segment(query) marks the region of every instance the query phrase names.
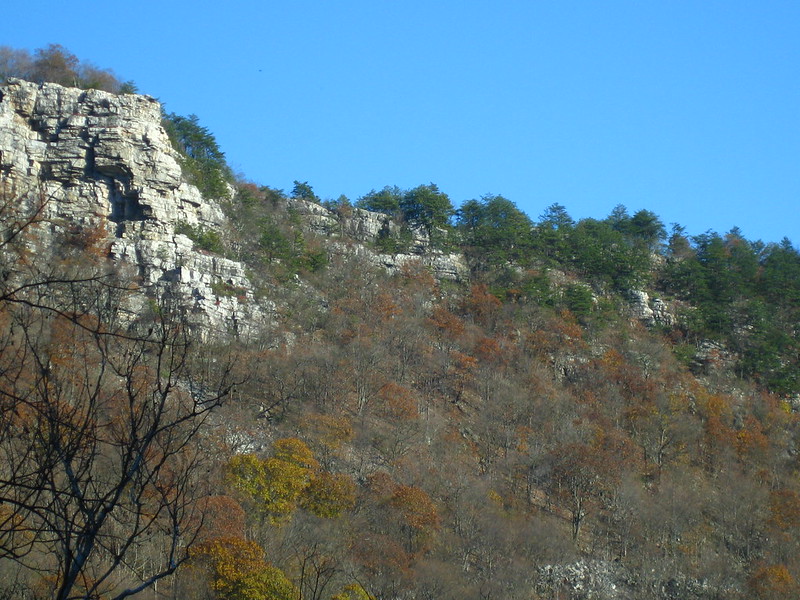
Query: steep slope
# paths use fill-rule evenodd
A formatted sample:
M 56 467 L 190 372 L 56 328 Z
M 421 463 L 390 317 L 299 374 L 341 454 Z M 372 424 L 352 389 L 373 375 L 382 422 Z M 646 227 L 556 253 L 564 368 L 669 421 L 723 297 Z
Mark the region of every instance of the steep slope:
M 404 217 L 269 193 L 265 187 L 220 203 L 204 198 L 184 177 L 154 99 L 11 80 L 0 90 L 0 170 L 6 202 L 43 203 L 42 237 L 52 248 L 89 246 L 100 237 L 103 256 L 145 290 L 138 303 L 171 298 L 193 321 L 198 338 L 214 332 L 237 334 L 221 345 L 200 344 L 215 361 L 221 349 L 235 354 L 237 384 L 231 401 L 213 416 L 197 442 L 211 465 L 201 476 L 223 510 L 209 511 L 195 570 L 178 572 L 174 590 L 185 597 L 224 597 L 219 586 L 253 585 L 268 575 L 298 597 L 331 598 L 638 598 L 642 599 L 788 597 L 797 590 L 800 493 L 796 480 L 800 420 L 789 402 L 731 374 L 722 345 L 708 346 L 707 364 L 691 369 L 701 353 L 681 357 L 678 346 L 703 348 L 704 339 L 685 341 L 673 306 L 683 299 L 678 288 L 668 300 L 629 289 L 628 281 L 652 282 L 651 276 L 618 277 L 619 253 L 604 256 L 605 277 L 598 276 L 597 256 L 580 256 L 589 233 L 607 231 L 597 221 L 580 237 L 523 221 L 513 255 L 483 228 L 463 228 L 437 250 L 425 230 Z M 214 563 L 247 555 L 257 571 L 214 573 Z M 219 232 L 222 246 L 211 251 L 182 233 Z M 380 238 L 402 234 L 403 252 L 381 252 Z M 328 261 L 318 270 L 295 258 L 310 248 Z M 589 248 L 597 254 L 626 248 L 623 237 L 612 237 L 610 245 Z M 471 239 L 466 256 L 452 249 Z

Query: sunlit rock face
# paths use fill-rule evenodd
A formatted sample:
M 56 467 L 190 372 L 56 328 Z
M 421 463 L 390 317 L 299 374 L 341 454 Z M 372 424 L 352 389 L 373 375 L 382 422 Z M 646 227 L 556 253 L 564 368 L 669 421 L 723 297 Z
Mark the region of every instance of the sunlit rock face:
M 151 97 L 133 94 L 117 95 L 97 90 L 87 90 L 10 79 L 0 87 L 0 174 L 5 195 L 21 201 L 47 198 L 46 217 L 52 239 L 74 229 L 101 230 L 108 239 L 109 257 L 128 272 L 147 293 L 141 300 L 170 296 L 182 306 L 188 316 L 205 333 L 216 331 L 239 334 L 260 331 L 274 323 L 275 307 L 272 302 L 256 299 L 242 263 L 201 250 L 177 230 L 190 226 L 224 233 L 228 223 L 218 203 L 202 197 L 198 189 L 183 178 L 179 155 L 173 148 L 161 122 L 161 105 Z M 329 240 L 328 251 L 362 256 L 371 263 L 393 272 L 414 261 L 423 264 L 439 279 L 464 280 L 470 272 L 462 254 L 436 251 L 423 228 L 411 228 L 406 250 L 389 255 L 373 248 L 380 235 L 397 235 L 401 226 L 387 215 L 353 208 L 346 213 L 294 198 L 287 207 L 303 215 L 302 226 Z
M 46 214 L 52 235 L 67 227 L 103 228 L 109 237 L 111 258 L 132 267 L 133 274 L 153 298 L 168 292 L 179 299 L 194 320 L 209 330 L 241 332 L 269 318 L 270 306 L 255 304 L 243 264 L 197 250 L 186 236 L 174 233 L 178 223 L 218 230 L 225 226 L 225 218 L 217 203 L 204 199 L 196 188 L 183 179 L 178 156 L 161 124 L 161 105 L 151 97 L 138 95 L 116 95 L 96 90 L 83 90 L 11 79 L 0 88 L 0 173 L 7 196 L 23 199 L 47 198 Z M 219 289 L 235 291 L 218 295 Z
M 203 200 L 196 188 L 183 181 L 180 166 L 161 123 L 160 105 L 151 97 L 135 95 L 117 95 L 95 90 L 82 90 L 51 84 L 40 85 L 12 79 L 3 87 L 0 105 L 0 147 L 3 153 L 0 168 L 18 189 L 41 186 L 58 201 L 52 206 L 57 214 L 79 218 L 88 214 L 105 217 L 116 225 L 114 234 L 122 238 L 126 232 L 137 233 L 158 229 L 167 232 L 178 221 L 219 225 L 223 217 L 218 207 Z
M 352 207 L 345 211 L 334 211 L 313 202 L 297 199 L 290 199 L 290 207 L 304 216 L 308 227 L 319 235 L 328 236 L 359 243 L 360 247 L 355 248 L 351 245 L 335 244 L 332 248 L 339 251 L 359 254 L 368 261 L 391 272 L 397 272 L 410 263 L 418 262 L 428 268 L 437 279 L 463 281 L 469 277 L 469 268 L 463 254 L 439 251 L 434 247 L 426 230 L 422 227 L 409 226 L 410 237 L 405 251 L 389 254 L 371 249 L 382 235 L 396 237 L 400 235 L 401 225 L 388 215 Z

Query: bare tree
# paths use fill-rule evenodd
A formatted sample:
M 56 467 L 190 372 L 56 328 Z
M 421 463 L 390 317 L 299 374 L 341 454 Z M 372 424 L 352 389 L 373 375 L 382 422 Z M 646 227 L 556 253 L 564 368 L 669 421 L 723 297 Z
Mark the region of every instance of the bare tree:
M 148 315 L 131 318 L 130 299 L 141 291 L 120 282 L 101 254 L 91 247 L 62 261 L 35 254 L 47 200 L 20 198 L 0 203 L 0 223 L 3 276 L 0 295 L 0 560 L 42 577 L 40 583 L 58 600 L 105 597 L 118 599 L 134 595 L 174 572 L 184 560 L 203 523 L 198 501 L 203 494 L 204 451 L 198 442 L 200 430 L 212 410 L 222 402 L 232 388 L 230 361 L 196 352 L 186 326 L 164 303 L 153 303 Z M 161 547 L 161 560 L 139 561 L 133 559 L 153 544 Z

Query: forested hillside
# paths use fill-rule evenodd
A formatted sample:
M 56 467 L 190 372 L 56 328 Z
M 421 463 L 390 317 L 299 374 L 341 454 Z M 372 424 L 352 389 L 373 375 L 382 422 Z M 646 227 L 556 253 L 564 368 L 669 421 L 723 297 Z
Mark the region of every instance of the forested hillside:
M 213 135 L 195 116 L 163 115 L 163 127 L 181 156 L 182 175 L 224 210 L 225 225 L 174 224 L 207 257 L 243 262 L 250 285 L 214 284 L 215 302 L 270 303 L 276 315 L 260 329 L 201 336 L 187 319 L 192 309 L 165 293 L 141 302 L 145 281 L 112 261 L 110 224 L 52 223 L 43 217 L 52 197 L 15 187 L 3 172 L 0 217 L 3 276 L 0 282 L 0 598 L 171 598 L 316 600 L 629 598 L 636 599 L 788 599 L 800 596 L 798 447 L 800 398 L 800 253 L 791 241 L 746 240 L 739 230 L 688 235 L 678 223 L 667 228 L 655 211 L 616 208 L 605 219 L 573 219 L 565 206 L 551 205 L 533 219 L 504 196 L 486 196 L 456 204 L 436 184 L 366 191 L 360 199 L 319 199 L 308 182 L 297 181 L 289 192 L 233 176 Z M 41 62 L 67 51 L 52 46 L 35 59 L 0 51 L 0 75 L 47 78 Z M 455 256 L 467 269 L 438 277 L 429 260 Z M 365 233 L 352 223 L 375 223 L 374 233 Z M 87 76 L 65 82 L 93 87 Z M 82 74 L 76 58 L 64 64 Z

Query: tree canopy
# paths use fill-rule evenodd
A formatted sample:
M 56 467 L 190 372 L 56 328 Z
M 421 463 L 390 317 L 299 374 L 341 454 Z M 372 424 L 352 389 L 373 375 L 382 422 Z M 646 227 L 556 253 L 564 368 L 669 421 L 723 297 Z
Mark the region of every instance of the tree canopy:
M 0 46 L 0 82 L 11 76 L 39 83 L 50 82 L 66 86 L 88 89 L 98 89 L 115 93 L 132 93 L 136 91 L 136 85 L 131 81 L 121 81 L 112 70 L 99 68 L 91 63 L 83 61 L 59 44 L 50 44 L 45 47 L 36 49 L 33 54 L 23 49 L 14 49 L 8 46 Z
M 212 198 L 223 198 L 229 195 L 229 183 L 232 179 L 232 174 L 225 160 L 224 154 L 219 147 L 215 137 L 208 129 L 199 123 L 199 119 L 195 114 L 184 117 L 171 112 L 163 116 L 163 124 L 173 145 L 182 155 L 184 159 L 182 165 L 185 173 L 191 182 L 196 185 L 203 195 Z

